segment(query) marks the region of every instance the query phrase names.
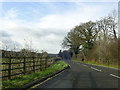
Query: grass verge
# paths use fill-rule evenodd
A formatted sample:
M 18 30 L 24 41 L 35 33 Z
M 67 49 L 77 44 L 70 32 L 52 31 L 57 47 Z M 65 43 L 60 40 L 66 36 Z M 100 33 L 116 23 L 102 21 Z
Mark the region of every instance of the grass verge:
M 113 65 L 109 65 L 105 64 L 92 61 L 83 61 L 77 60 L 73 60 L 71 61 L 77 62 L 89 64 L 102 66 L 113 68 L 118 69 L 120 69 L 120 66 L 116 65 L 117 66 Z
M 2 85 L 2 89 L 11 88 L 19 88 L 25 85 L 26 84 L 30 83 L 31 82 L 42 78 L 55 72 L 63 69 L 69 65 L 67 64 L 62 60 L 60 61 L 55 62 L 55 64 L 54 64 L 40 72 L 36 72 L 32 74 L 27 75 L 17 76 L 13 79 L 9 80 L 4 80 L 2 83 L 3 87 Z

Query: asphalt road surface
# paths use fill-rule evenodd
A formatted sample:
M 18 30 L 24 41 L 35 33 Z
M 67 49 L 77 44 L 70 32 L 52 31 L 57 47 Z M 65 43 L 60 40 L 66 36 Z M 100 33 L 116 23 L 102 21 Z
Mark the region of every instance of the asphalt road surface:
M 70 61 L 71 60 L 66 60 L 67 63 L 70 64 L 71 68 L 66 70 L 58 75 L 48 80 L 42 84 L 40 85 L 41 84 L 35 85 L 37 86 L 33 88 L 118 88 L 118 82 L 120 78 L 119 74 L 117 69 L 114 69 L 103 67 L 91 65 L 86 64 L 82 63 L 78 63 Z

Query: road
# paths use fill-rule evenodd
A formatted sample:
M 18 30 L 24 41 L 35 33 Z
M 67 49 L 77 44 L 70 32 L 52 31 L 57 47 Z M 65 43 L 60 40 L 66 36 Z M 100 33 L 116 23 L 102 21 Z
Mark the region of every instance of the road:
M 67 63 L 70 64 L 71 68 L 66 70 L 53 78 L 52 78 L 48 80 L 42 84 L 41 85 L 39 84 L 34 87 L 35 88 L 118 88 L 118 82 L 120 78 L 118 75 L 118 70 L 116 69 L 112 69 L 98 66 L 90 65 L 82 63 L 78 63 L 70 61 L 71 60 L 66 60 Z

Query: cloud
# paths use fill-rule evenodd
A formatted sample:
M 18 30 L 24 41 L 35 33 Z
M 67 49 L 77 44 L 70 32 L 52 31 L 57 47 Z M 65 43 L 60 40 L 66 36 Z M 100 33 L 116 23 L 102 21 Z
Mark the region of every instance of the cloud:
M 21 44 L 19 42 L 15 41 L 14 41 L 9 37 L 2 37 L 2 40 L 0 42 L 1 46 L 0 44 L 0 49 L 9 50 L 17 50 L 15 51 L 20 50 L 21 46 Z
M 8 37 L 13 36 L 5 31 L 0 31 L 0 32 L 2 35 L 2 37 Z
M 4 44 L 5 45 L 9 45 L 11 48 L 12 49 L 14 45 L 15 44 L 20 47 L 24 47 L 25 42 L 24 41 L 25 38 L 28 42 L 31 41 L 32 41 L 32 48 L 40 50 L 45 50 L 49 52 L 50 53 L 58 53 L 61 47 L 60 45 L 61 45 L 63 39 L 70 30 L 71 29 L 75 26 L 83 22 L 86 22 L 90 20 L 94 21 L 97 19 L 98 19 L 108 13 L 110 11 L 108 10 L 110 7 L 100 4 L 101 5 L 90 5 L 82 3 L 73 3 L 74 7 L 72 9 L 68 10 L 65 11 L 67 12 L 55 13 L 48 13 L 44 15 L 41 17 L 34 18 L 38 20 L 36 21 L 27 21 L 26 18 L 22 19 L 19 18 L 20 15 L 24 13 L 23 12 L 15 8 L 11 8 L 10 10 L 5 13 L 4 17 L 0 22 L 0 30 L 3 34 L 2 39 L 3 37 L 2 41 Z M 58 7 L 54 5 L 49 3 L 48 8 L 51 7 L 51 11 L 53 6 L 54 8 L 55 12 L 59 12 L 55 10 L 61 10 L 56 8 L 58 8 Z M 39 10 L 38 8 L 33 11 L 31 11 L 35 13 L 33 14 L 39 15 Z M 105 13 L 103 13 L 103 10 L 105 10 Z M 31 9 L 33 10 L 33 8 Z M 34 19 L 33 17 L 32 19 Z M 106 11 L 107 10 L 109 11 Z
M 19 14 L 20 11 L 19 10 L 15 8 L 11 8 L 9 11 L 5 12 L 3 12 L 3 14 L 4 16 L 5 14 L 4 19 L 8 20 L 12 19 L 16 19 L 17 17 L 18 15 L 19 17 L 20 12 Z
M 101 1 L 97 0 L 4 0 L 4 2 L 118 2 L 120 0 L 99 0 Z M 3 2 L 3 0 L 0 0 L 0 2 Z

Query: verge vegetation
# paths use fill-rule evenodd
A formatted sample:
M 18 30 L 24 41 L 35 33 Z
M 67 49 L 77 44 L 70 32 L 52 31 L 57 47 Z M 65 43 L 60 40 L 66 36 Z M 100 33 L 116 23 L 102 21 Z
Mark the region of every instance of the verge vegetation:
M 57 71 L 61 70 L 68 66 L 68 64 L 67 64 L 62 60 L 58 61 L 57 60 L 54 64 L 40 72 L 36 72 L 32 74 L 27 75 L 17 76 L 13 79 L 9 80 L 4 80 L 2 83 L 3 87 L 2 85 L 2 89 L 11 88 L 20 88 L 26 84 L 27 84 L 34 81 L 42 78 L 46 76 L 56 72 Z
M 118 65 L 112 65 L 114 64 L 110 65 L 104 63 L 92 61 L 86 61 L 82 62 L 81 60 L 75 59 L 76 60 L 71 60 L 75 62 L 76 62 L 89 64 L 102 66 L 107 67 L 118 69 L 120 69 L 120 66 Z
M 120 62 L 118 59 L 120 55 L 119 56 L 118 50 L 119 52 L 120 37 L 118 37 L 118 26 L 117 22 L 118 20 L 117 11 L 115 10 L 113 10 L 112 13 L 93 22 L 94 21 L 90 21 L 88 22 L 82 23 L 72 28 L 65 38 L 64 39 L 62 44 L 63 48 L 69 48 L 68 52 L 69 51 L 70 52 L 72 59 L 78 59 L 78 60 L 87 62 L 92 63 L 100 64 L 110 66 L 118 67 L 118 65 Z

